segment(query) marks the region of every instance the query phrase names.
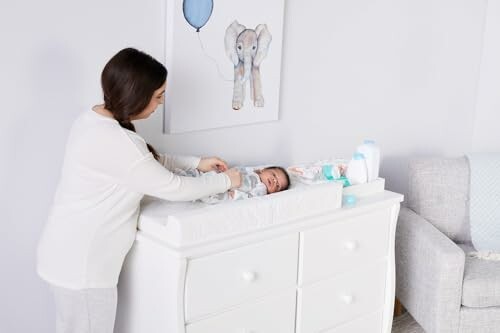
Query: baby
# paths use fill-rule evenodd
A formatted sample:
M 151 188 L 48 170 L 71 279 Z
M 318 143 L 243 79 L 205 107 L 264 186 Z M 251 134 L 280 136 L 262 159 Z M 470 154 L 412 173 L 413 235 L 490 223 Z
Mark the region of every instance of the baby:
M 290 182 L 288 174 L 283 167 L 276 166 L 272 166 L 261 169 L 256 169 L 249 167 L 238 167 L 242 178 L 241 187 L 222 193 L 216 194 L 200 199 L 203 203 L 213 204 L 228 200 L 239 200 L 264 195 L 281 191 L 288 189 Z M 202 174 L 196 169 L 190 169 L 188 170 L 176 170 L 175 173 L 184 176 L 190 176 L 197 177 Z

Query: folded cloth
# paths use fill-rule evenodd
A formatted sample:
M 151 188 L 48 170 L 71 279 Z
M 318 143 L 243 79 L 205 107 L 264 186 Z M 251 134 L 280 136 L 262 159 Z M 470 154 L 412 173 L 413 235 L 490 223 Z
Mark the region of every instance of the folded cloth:
M 500 153 L 476 153 L 467 155 L 470 167 L 470 220 L 471 236 L 472 242 L 477 252 L 472 255 L 478 258 L 490 260 L 500 260 Z
M 347 161 L 342 159 L 333 159 L 329 160 L 323 160 L 291 166 L 287 168 L 287 173 L 295 180 L 307 184 L 314 184 L 327 183 L 331 181 L 337 181 L 341 182 L 346 186 L 350 185 L 345 175 L 347 167 Z
M 467 254 L 471 257 L 477 258 L 480 259 L 489 260 L 500 261 L 500 253 L 498 253 L 487 251 L 476 252 L 474 251 L 475 252 L 470 252 Z

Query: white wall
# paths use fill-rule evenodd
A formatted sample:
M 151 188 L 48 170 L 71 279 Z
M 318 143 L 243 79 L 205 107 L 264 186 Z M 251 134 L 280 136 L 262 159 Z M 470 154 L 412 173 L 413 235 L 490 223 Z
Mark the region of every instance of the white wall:
M 105 0 L 69 1 L 59 0 L 31 1 L 0 1 L 0 90 L 2 119 L 0 123 L 1 149 L 0 178 L 2 217 L 0 248 L 0 332 L 19 333 L 35 332 L 54 333 L 54 314 L 52 298 L 46 286 L 35 274 L 35 258 L 36 244 L 47 216 L 49 206 L 52 200 L 59 175 L 65 142 L 70 126 L 76 115 L 88 106 L 100 101 L 100 72 L 108 58 L 121 48 L 132 45 L 147 50 L 156 57 L 163 56 L 163 0 Z
M 499 128 L 500 120 L 500 44 L 500 0 L 489 0 L 487 13 L 485 21 L 485 29 L 483 37 L 483 49 L 481 63 L 480 79 L 478 87 L 476 110 L 476 116 L 474 120 L 474 131 L 472 143 L 472 149 L 476 151 L 500 151 L 500 132 Z
M 485 142 L 500 141 L 489 129 L 491 108 L 476 115 L 475 108 L 486 0 L 356 0 L 350 1 L 288 0 L 285 19 L 280 122 L 168 136 L 161 134 L 161 113 L 157 112 L 151 119 L 139 123 L 139 131 L 160 150 L 175 153 L 211 155 L 216 154 L 235 164 L 272 163 L 287 164 L 332 156 L 347 157 L 364 137 L 377 139 L 384 154 L 381 171 L 390 189 L 403 192 L 406 188 L 406 164 L 409 157 L 427 155 L 459 155 L 472 149 L 481 150 Z M 134 46 L 144 50 L 161 60 L 163 56 L 163 0 L 118 0 L 74 2 L 51 0 L 41 2 L 33 1 L 0 3 L 0 92 L 2 99 L 0 185 L 3 216 L 0 246 L 0 332 L 53 332 L 53 305 L 48 289 L 35 275 L 35 248 L 57 183 L 67 134 L 73 118 L 88 105 L 100 102 L 99 77 L 103 65 L 110 56 L 123 47 Z M 490 86 L 486 81 L 480 91 Z
M 365 138 L 372 138 L 378 141 L 384 155 L 381 171 L 390 189 L 403 192 L 406 188 L 406 164 L 409 156 L 426 155 L 459 155 L 471 149 L 476 89 L 480 59 L 483 26 L 486 5 L 485 1 L 463 0 L 434 0 L 416 1 L 384 0 L 316 1 L 287 1 L 285 24 L 280 122 L 178 135 L 162 135 L 160 114 L 139 126 L 148 140 L 162 150 L 198 154 L 217 154 L 241 164 L 269 162 L 286 164 L 332 156 L 349 157 L 355 146 Z M 234 141 L 228 142 L 228 138 L 245 138 Z

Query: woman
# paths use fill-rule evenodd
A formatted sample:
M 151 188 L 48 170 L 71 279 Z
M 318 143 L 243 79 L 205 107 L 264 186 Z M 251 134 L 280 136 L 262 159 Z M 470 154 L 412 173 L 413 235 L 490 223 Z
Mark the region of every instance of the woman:
M 38 247 L 38 274 L 50 284 L 55 297 L 57 333 L 113 333 L 117 299 L 117 282 L 123 261 L 135 238 L 140 199 L 145 194 L 172 201 L 192 200 L 240 186 L 240 173 L 234 169 L 228 170 L 225 162 L 217 158 L 173 157 L 159 154 L 137 134 L 131 121 L 149 117 L 164 100 L 167 72 L 164 66 L 147 54 L 131 48 L 127 48 L 117 53 L 106 65 L 102 73 L 101 82 L 104 95 L 104 104 L 96 106 L 80 115 L 73 125 L 68 139 L 61 177 L 50 214 Z M 217 170 L 221 172 L 199 178 L 181 177 L 170 172 L 175 168 L 197 168 L 201 171 Z

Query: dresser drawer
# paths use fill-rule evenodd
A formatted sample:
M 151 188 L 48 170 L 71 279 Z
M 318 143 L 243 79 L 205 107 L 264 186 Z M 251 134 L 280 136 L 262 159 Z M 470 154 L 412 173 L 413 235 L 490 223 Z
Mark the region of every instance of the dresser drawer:
M 192 322 L 202 317 L 258 297 L 262 297 L 271 292 L 295 286 L 297 275 L 298 247 L 298 233 L 286 236 L 205 257 L 192 260 L 188 262 L 185 291 L 185 306 L 186 322 Z
M 382 333 L 383 309 L 378 311 L 370 314 L 349 322 L 328 330 L 321 332 L 324 333 Z
M 349 271 L 361 265 L 365 265 L 387 255 L 389 248 L 389 229 L 391 218 L 391 208 L 386 208 L 336 222 L 301 233 L 301 246 L 299 284 L 303 285 Z
M 387 266 L 385 259 L 367 268 L 359 270 L 317 283 L 303 288 L 299 288 L 298 295 L 298 318 L 297 325 L 298 333 L 309 333 L 323 331 L 327 329 L 332 329 L 337 326 L 373 312 L 383 307 L 385 300 L 386 270 Z M 376 332 L 375 327 L 372 331 Z
M 186 329 L 186 333 L 277 333 L 294 333 L 295 329 L 295 311 L 296 293 L 294 288 L 266 298 L 223 313 L 219 315 L 212 317 L 187 325 Z

